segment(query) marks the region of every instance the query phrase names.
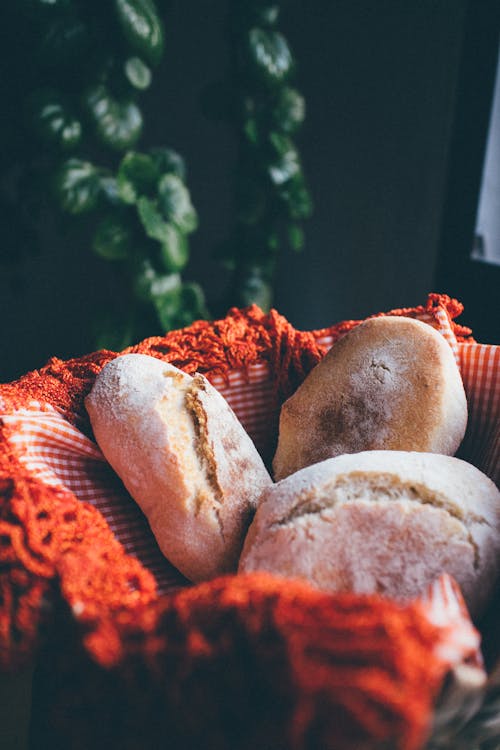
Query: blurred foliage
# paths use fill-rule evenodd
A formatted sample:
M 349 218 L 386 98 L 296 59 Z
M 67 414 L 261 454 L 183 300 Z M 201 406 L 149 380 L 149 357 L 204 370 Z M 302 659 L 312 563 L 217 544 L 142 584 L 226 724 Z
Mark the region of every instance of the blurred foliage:
M 203 293 L 195 284 L 183 281 L 181 274 L 189 259 L 189 236 L 197 227 L 198 219 L 185 183 L 186 171 L 182 157 L 170 148 L 158 147 L 143 152 L 139 147 L 144 124 L 138 96 L 151 84 L 152 70 L 160 61 L 165 43 L 162 18 L 153 0 L 23 0 L 7 9 L 11 28 L 20 29 L 23 45 L 12 45 L 8 55 L 14 79 L 27 102 L 22 111 L 22 99 L 10 91 L 15 127 L 22 127 L 22 146 L 12 129 L 10 135 L 14 156 L 2 204 L 6 213 L 17 216 L 16 249 L 32 244 L 38 213 L 56 205 L 77 231 L 90 233 L 89 246 L 98 257 L 115 266 L 115 274 L 120 277 L 122 304 L 107 307 L 94 322 L 99 345 L 117 348 L 150 334 L 182 326 L 207 315 Z M 30 49 L 31 64 L 25 64 L 25 50 Z M 30 237 L 23 243 L 26 227 L 30 227 Z
M 3 260 L 11 260 L 22 248 L 37 249 L 37 217 L 57 205 L 67 224 L 88 238 L 89 247 L 120 278 L 122 303 L 114 313 L 110 305 L 94 323 L 98 345 L 117 349 L 144 336 L 190 324 L 195 319 L 208 316 L 204 294 L 198 284 L 182 279 L 189 258 L 189 235 L 198 228 L 198 217 L 187 188 L 185 160 L 170 147 L 142 148 L 143 116 L 139 102 L 140 94 L 149 87 L 164 50 L 163 0 L 21 0 L 4 8 L 4 28 L 16 29 L 3 53 L 7 132 L 3 134 L 3 171 L 1 208 L 8 227 L 2 248 Z M 228 30 L 233 50 L 229 78 L 206 93 L 206 113 L 231 121 L 239 137 L 239 159 L 235 189 L 235 222 L 231 235 L 218 250 L 218 258 L 232 271 L 232 282 L 222 306 L 256 304 L 269 309 L 278 252 L 284 245 L 299 251 L 305 242 L 301 223 L 311 214 L 311 202 L 294 139 L 305 116 L 304 98 L 292 85 L 295 65 L 287 40 L 278 29 L 279 3 L 260 0 L 231 0 Z
M 218 256 L 232 273 L 232 284 L 228 294 L 228 303 L 242 306 L 255 302 L 265 309 L 271 306 L 278 254 L 285 247 L 298 252 L 304 247 L 303 221 L 312 214 L 312 201 L 303 172 L 299 153 L 294 140 L 305 118 L 305 100 L 293 84 L 296 64 L 287 40 L 278 29 L 281 3 L 262 0 L 232 0 L 229 24 L 232 46 L 231 77 L 213 86 L 206 94 L 206 109 L 215 117 L 230 120 L 239 138 L 239 158 L 236 174 L 235 194 L 236 214 L 232 232 L 217 250 Z

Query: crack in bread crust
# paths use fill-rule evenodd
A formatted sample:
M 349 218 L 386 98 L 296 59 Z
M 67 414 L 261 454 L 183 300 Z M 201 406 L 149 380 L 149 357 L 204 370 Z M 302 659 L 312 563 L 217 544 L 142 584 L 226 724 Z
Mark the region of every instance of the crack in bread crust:
M 465 514 L 461 511 L 441 493 L 431 490 L 424 485 L 416 482 L 394 482 L 395 478 L 390 474 L 352 472 L 348 474 L 337 477 L 331 485 L 324 488 L 325 493 L 332 492 L 320 500 L 316 497 L 317 489 L 302 493 L 297 503 L 285 517 L 271 524 L 269 530 L 293 524 L 297 520 L 308 516 L 321 515 L 322 512 L 353 503 L 359 500 L 374 504 L 385 501 L 403 501 L 442 510 L 459 522 L 474 552 L 474 570 L 478 570 L 480 566 L 480 549 L 467 524 L 469 522 L 492 528 L 491 524 L 483 517 L 470 512 Z M 345 489 L 349 489 L 350 497 L 337 497 Z M 356 485 L 352 480 L 358 480 Z
M 195 375 L 191 383 L 185 392 L 185 404 L 193 423 L 196 438 L 194 446 L 201 468 L 212 494 L 202 493 L 198 494 L 196 498 L 198 509 L 208 500 L 212 501 L 212 505 L 222 538 L 224 541 L 224 530 L 219 508 L 224 502 L 224 493 L 218 479 L 217 463 L 211 441 L 209 437 L 207 414 L 199 397 L 199 391 L 206 392 L 204 379 L 200 375 Z

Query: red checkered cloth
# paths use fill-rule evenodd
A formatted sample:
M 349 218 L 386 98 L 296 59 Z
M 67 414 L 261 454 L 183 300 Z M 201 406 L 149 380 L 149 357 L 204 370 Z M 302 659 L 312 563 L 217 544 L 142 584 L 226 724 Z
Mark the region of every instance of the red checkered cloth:
M 158 658 L 184 658 L 187 651 L 169 652 L 169 628 L 177 619 L 198 624 L 189 639 L 189 658 L 211 664 L 206 626 L 212 635 L 220 626 L 226 634 L 225 648 L 235 647 L 242 627 L 257 638 L 257 628 L 271 628 L 264 638 L 278 636 L 289 645 L 284 663 L 293 668 L 293 654 L 307 661 L 310 648 L 325 648 L 324 682 L 315 682 L 299 667 L 291 686 L 294 722 L 304 728 L 324 703 L 337 699 L 328 652 L 338 646 L 318 643 L 317 625 L 330 612 L 332 632 L 350 632 L 360 618 L 356 614 L 358 606 L 364 611 L 376 633 L 383 607 L 393 607 L 376 598 L 345 598 L 311 593 L 300 585 L 242 577 L 186 588 L 187 583 L 160 553 L 146 520 L 94 444 L 82 403 L 100 367 L 117 355 L 106 351 L 66 363 L 58 362 L 0 389 L 0 664 L 16 664 L 16 651 L 29 656 L 38 641 L 52 581 L 58 583 L 63 602 L 69 604 L 76 630 L 89 656 L 101 666 L 116 667 L 139 653 L 158 684 L 153 654 Z M 273 456 L 281 401 L 297 386 L 335 341 L 360 321 L 347 321 L 327 329 L 301 334 L 273 311 L 267 317 L 257 310 L 231 311 L 227 318 L 212 324 L 200 322 L 181 332 L 148 340 L 126 351 L 142 351 L 167 360 L 189 372 L 203 371 L 212 383 L 223 394 L 267 461 Z M 387 696 L 398 684 L 415 691 L 413 708 L 394 697 L 391 709 L 401 718 L 379 723 L 381 747 L 390 734 L 395 748 L 418 748 L 429 719 L 428 711 L 447 672 L 464 661 L 479 668 L 479 633 L 471 625 L 454 584 L 446 577 L 419 604 L 409 604 L 407 609 L 394 605 L 391 624 L 382 626 L 380 647 L 395 649 L 387 677 Z M 421 319 L 437 328 L 452 347 L 461 370 L 469 406 L 469 427 L 459 454 L 498 482 L 500 478 L 500 347 L 476 344 L 468 331 L 453 321 L 462 306 L 443 295 L 430 295 L 427 305 L 389 312 Z M 383 668 L 369 665 L 381 652 L 365 653 L 363 630 L 353 632 L 353 670 L 360 658 L 368 660 L 357 691 L 364 702 L 372 689 L 370 675 Z M 409 672 L 404 662 L 404 643 L 410 652 L 422 647 L 432 629 L 432 645 L 427 645 L 429 664 L 419 657 Z M 279 613 L 285 602 L 287 612 L 303 601 L 307 611 L 298 625 Z M 339 607 L 348 606 L 348 631 L 336 619 Z M 87 697 L 97 715 L 103 706 L 92 689 Z M 178 688 L 193 689 L 183 665 Z M 168 711 L 173 726 L 177 720 L 174 702 L 168 702 Z M 202 350 L 210 350 L 211 365 L 204 368 Z M 356 731 L 363 724 L 363 711 L 353 718 Z M 114 735 L 118 748 L 126 739 L 117 732 Z M 294 748 L 317 747 L 297 740 Z M 211 618 L 221 618 L 215 631 L 210 624 Z M 207 729 L 201 723 L 196 743 Z M 240 612 L 232 627 L 233 612 Z
M 48 403 L 29 402 L 26 407 L 0 416 L 4 423 L 10 427 L 9 442 L 14 446 L 19 459 L 33 476 L 47 484 L 68 488 L 79 500 L 93 504 L 104 517 L 118 540 L 154 574 L 161 594 L 179 584 L 179 576 L 168 564 L 158 549 L 143 515 L 116 478 L 96 444 Z M 445 309 L 439 309 L 432 315 L 425 311 L 415 316 L 439 329 L 453 349 L 461 370 L 468 401 L 469 417 L 467 434 L 459 455 L 474 464 L 496 482 L 500 482 L 500 347 L 473 343 L 458 343 Z M 261 452 L 269 455 L 270 436 L 275 436 L 279 409 L 271 368 L 268 362 L 258 362 L 240 370 L 232 371 L 224 376 L 207 374 L 213 385 L 222 393 Z M 325 332 L 320 332 L 316 342 L 327 350 L 332 344 L 332 336 Z

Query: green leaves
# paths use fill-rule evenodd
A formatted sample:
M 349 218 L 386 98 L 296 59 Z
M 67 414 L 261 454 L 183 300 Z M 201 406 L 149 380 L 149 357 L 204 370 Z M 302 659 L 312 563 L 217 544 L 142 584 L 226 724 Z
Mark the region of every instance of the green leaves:
M 198 285 L 184 282 L 180 274 L 189 261 L 188 236 L 198 227 L 198 217 L 185 184 L 186 168 L 182 157 L 172 149 L 160 147 L 144 152 L 134 149 L 143 132 L 143 116 L 137 103 L 140 93 L 150 87 L 153 67 L 159 63 L 164 47 L 164 30 L 154 0 L 111 0 L 104 2 L 77 0 L 19 0 L 12 10 L 24 25 L 21 41 L 28 40 L 33 82 L 27 86 L 30 126 L 41 143 L 36 154 L 38 170 L 46 169 L 60 211 L 75 217 L 88 217 L 88 226 L 81 220 L 72 223 L 87 234 L 92 252 L 104 261 L 113 263 L 108 314 L 101 317 L 98 341 L 121 349 L 135 337 L 156 333 L 155 324 L 167 329 L 189 323 L 195 318 L 207 314 L 203 293 Z M 33 96 L 29 92 L 39 86 L 38 78 L 51 87 Z M 92 164 L 92 154 L 100 161 Z
M 94 127 L 96 135 L 102 144 L 116 151 L 123 151 L 133 146 L 141 135 L 142 129 L 142 115 L 136 104 L 132 100 L 114 98 L 104 85 L 97 85 L 88 91 L 85 100 L 88 113 Z
M 158 186 L 158 197 L 159 206 L 164 216 L 168 218 L 182 233 L 188 234 L 196 230 L 198 225 L 198 219 L 196 211 L 192 205 L 189 192 L 179 177 L 174 174 L 166 174 L 160 180 Z
M 103 203 L 112 208 L 116 208 L 122 205 L 122 200 L 119 194 L 117 179 L 115 177 L 108 174 L 102 174 L 100 180 L 100 191 L 103 201 Z
M 153 305 L 161 325 L 164 330 L 181 327 L 189 324 L 195 319 L 208 316 L 203 291 L 197 283 L 183 283 L 179 273 L 162 274 L 157 271 L 149 260 L 143 260 L 134 275 L 134 288 L 136 296 L 143 301 Z
M 106 260 L 110 260 L 114 261 L 127 259 L 132 243 L 132 233 L 124 219 L 114 214 L 111 214 L 101 219 L 98 224 L 92 242 L 92 248 L 96 254 Z
M 61 208 L 74 215 L 89 212 L 105 202 L 110 208 L 98 221 L 92 239 L 92 250 L 106 261 L 126 262 L 134 279 L 133 288 L 137 299 L 154 307 L 159 321 L 165 329 L 187 324 L 197 317 L 207 314 L 202 290 L 197 284 L 183 284 L 179 273 L 186 265 L 189 259 L 187 236 L 197 228 L 197 214 L 191 202 L 189 192 L 177 174 L 160 172 L 159 165 L 169 166 L 177 171 L 184 171 L 184 164 L 174 152 L 166 149 L 157 151 L 154 155 L 129 151 L 121 160 L 116 178 L 88 162 L 70 158 L 60 168 L 56 182 L 56 187 Z M 104 336 L 109 341 L 109 331 Z
M 280 197 L 287 207 L 289 216 L 295 220 L 304 220 L 311 216 L 313 208 L 312 199 L 303 177 L 302 173 L 297 173 L 295 177 L 282 186 L 280 190 Z
M 275 25 L 278 19 L 280 10 L 278 2 L 270 2 L 270 0 L 240 0 L 235 3 L 237 9 L 235 21 L 236 27 L 244 29 L 248 27 L 258 26 L 261 27 L 271 27 Z
M 117 352 L 122 350 L 133 342 L 136 335 L 136 311 L 129 303 L 121 309 L 118 316 L 115 310 L 108 308 L 96 316 L 93 327 L 94 331 L 94 337 L 96 349 L 105 349 Z
M 181 287 L 153 300 L 154 304 L 161 325 L 164 329 L 168 330 L 174 327 L 177 327 L 174 322 L 182 307 Z
M 141 90 L 147 89 L 149 86 L 152 78 L 150 69 L 146 66 L 140 58 L 136 57 L 132 57 L 127 59 L 124 66 L 125 75 L 130 84 L 135 88 Z
M 160 60 L 163 53 L 164 41 L 164 34 L 162 24 L 152 0 L 114 0 L 114 7 L 123 35 L 133 51 L 152 65 L 156 65 Z
M 134 209 L 142 232 L 148 239 L 149 244 L 139 241 L 137 246 L 142 249 L 143 256 L 138 266 L 134 264 L 134 273 L 136 277 L 135 292 L 140 299 L 153 302 L 158 316 L 163 325 L 174 320 L 185 300 L 186 291 L 178 273 L 186 266 L 189 258 L 187 235 L 196 229 L 198 221 L 196 212 L 191 202 L 190 195 L 180 176 L 185 173 L 185 165 L 180 156 L 172 149 L 153 149 L 149 154 L 131 151 L 124 155 L 119 166 L 117 180 L 118 194 L 123 203 Z M 101 253 L 114 253 L 116 247 L 120 253 L 126 243 L 123 238 L 119 242 L 119 227 L 102 226 L 99 238 L 103 238 Z M 148 255 L 155 260 L 154 264 L 149 260 Z M 157 270 L 158 264 L 162 270 Z
M 100 178 L 99 171 L 89 162 L 74 158 L 68 160 L 61 165 L 55 177 L 55 195 L 62 210 L 73 215 L 78 215 L 86 213 L 94 209 L 97 203 L 100 191 Z
M 280 32 L 258 28 L 254 28 L 249 31 L 248 37 L 249 59 L 251 67 L 257 76 L 265 83 L 274 84 L 284 81 L 288 78 L 292 68 L 292 56 L 285 37 Z
M 173 225 L 167 222 L 166 227 L 166 237 L 161 246 L 160 256 L 165 270 L 172 272 L 182 270 L 186 265 L 189 259 L 189 246 L 186 237 Z
M 181 277 L 179 273 L 162 274 L 157 271 L 149 259 L 145 258 L 141 258 L 139 262 L 134 268 L 134 290 L 137 297 L 144 302 L 150 302 L 169 294 L 179 288 L 182 283 Z
M 168 226 L 158 209 L 157 203 L 144 196 L 137 201 L 137 208 L 140 220 L 147 236 L 160 242 L 168 240 Z
M 265 279 L 260 268 L 255 266 L 247 270 L 243 279 L 239 286 L 239 295 L 238 304 L 245 306 L 256 304 L 264 311 L 268 311 L 272 304 L 272 289 L 269 281 Z
M 158 207 L 157 203 L 143 196 L 139 200 L 137 204 L 138 214 L 147 236 L 161 243 L 160 256 L 165 270 L 172 272 L 182 270 L 188 261 L 189 251 L 185 237 L 179 231 L 175 225 L 169 222 L 165 221 Z
M 190 201 L 189 193 L 183 184 L 185 177 L 185 167 L 183 159 L 175 151 L 165 148 L 153 148 L 148 154 L 132 151 L 125 154 L 120 163 L 117 178 L 120 197 L 127 204 L 135 204 L 141 195 L 152 197 L 159 196 L 161 202 L 165 204 L 164 216 L 170 219 L 174 205 L 178 206 L 175 210 L 176 214 L 194 213 L 194 218 L 188 216 L 181 220 L 179 227 L 185 231 L 193 231 L 193 229 L 183 229 L 184 221 L 196 228 L 196 215 Z M 169 201 L 172 206 L 168 206 Z
M 278 133 L 271 133 L 270 138 L 271 151 L 272 155 L 268 170 L 269 175 L 273 183 L 278 186 L 282 185 L 299 173 L 300 169 L 299 155 L 294 145 L 288 137 Z
M 259 3 L 253 3 L 254 7 L 255 21 L 257 24 L 265 26 L 272 26 L 277 22 L 279 15 L 279 6 L 277 3 L 261 2 Z
M 157 147 L 150 149 L 150 155 L 160 173 L 171 173 L 177 175 L 182 181 L 186 181 L 186 167 L 182 156 L 172 149 L 163 147 Z
M 304 232 L 301 226 L 297 224 L 293 223 L 288 226 L 288 240 L 290 245 L 293 250 L 297 252 L 303 249 L 304 243 L 305 241 Z
M 82 127 L 80 122 L 71 112 L 68 106 L 62 102 L 57 92 L 42 91 L 33 96 L 30 108 L 36 131 L 41 140 L 56 147 L 62 151 L 71 151 L 81 142 L 82 134 Z
M 184 164 L 175 152 L 164 148 L 149 154 L 130 152 L 123 157 L 118 172 L 118 188 L 119 194 L 125 203 L 136 206 L 138 217 L 147 237 L 160 243 L 160 259 L 165 270 L 172 272 L 180 270 L 187 264 L 189 252 L 186 236 L 197 228 L 198 218 L 191 201 L 189 192 L 179 176 L 173 172 L 161 173 L 160 168 L 170 168 L 179 172 L 184 171 Z
M 141 194 L 148 195 L 155 191 L 160 173 L 157 165 L 152 157 L 146 154 L 135 152 L 130 152 L 125 155 L 120 163 L 118 171 L 118 188 L 120 196 L 125 203 L 130 204 L 134 204 L 138 199 Z
M 236 220 L 229 237 L 219 245 L 218 258 L 232 274 L 231 298 L 241 305 L 257 304 L 265 310 L 271 306 L 273 278 L 276 272 L 278 255 L 285 246 L 294 251 L 302 250 L 305 243 L 302 222 L 312 213 L 312 203 L 303 172 L 299 151 L 293 139 L 305 119 L 305 101 L 300 92 L 293 86 L 294 60 L 286 38 L 276 28 L 281 5 L 271 0 L 237 0 L 232 10 L 232 78 L 234 99 L 230 109 L 239 139 L 240 149 L 236 175 Z
M 271 117 L 273 126 L 288 134 L 292 134 L 298 130 L 305 117 L 305 101 L 302 95 L 296 89 L 286 86 L 280 89 L 277 97 L 271 109 Z
M 163 295 L 156 298 L 154 302 L 160 322 L 167 331 L 173 328 L 181 328 L 188 325 L 195 319 L 207 316 L 203 293 L 200 286 L 194 283 L 184 284 Z

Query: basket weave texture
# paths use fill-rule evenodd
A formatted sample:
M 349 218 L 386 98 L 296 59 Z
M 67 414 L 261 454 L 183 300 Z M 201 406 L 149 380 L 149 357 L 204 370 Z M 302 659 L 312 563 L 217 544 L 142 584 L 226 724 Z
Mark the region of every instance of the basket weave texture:
M 39 673 L 33 746 L 136 748 L 253 748 L 420 748 L 425 742 L 446 675 L 475 652 L 470 643 L 450 660 L 438 646 L 453 641 L 451 618 L 437 624 L 422 601 L 401 606 L 378 597 L 322 594 L 299 582 L 284 582 L 266 575 L 230 576 L 192 588 L 160 554 L 145 520 L 95 446 L 83 402 L 102 366 L 118 355 L 102 350 L 72 361 L 50 360 L 47 365 L 0 389 L 0 666 L 9 670 L 39 655 Z M 360 321 L 346 321 L 321 331 L 298 332 L 275 310 L 266 315 L 255 307 L 232 311 L 215 324 L 201 321 L 181 331 L 146 340 L 127 350 L 159 357 L 190 373 L 203 372 L 227 399 L 267 461 L 274 451 L 280 405 L 338 338 Z M 439 329 L 453 348 L 462 373 L 469 404 L 469 426 L 460 454 L 499 482 L 500 348 L 475 343 L 469 329 L 455 323 L 462 306 L 445 295 L 430 295 L 425 305 L 386 312 L 419 318 Z

